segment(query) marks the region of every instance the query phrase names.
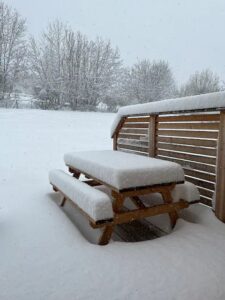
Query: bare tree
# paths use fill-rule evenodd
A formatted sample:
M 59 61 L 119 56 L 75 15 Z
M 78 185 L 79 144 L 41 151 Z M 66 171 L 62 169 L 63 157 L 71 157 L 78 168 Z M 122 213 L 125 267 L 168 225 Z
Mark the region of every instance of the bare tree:
M 90 41 L 83 35 L 79 32 L 75 32 L 70 29 L 58 21 L 49 25 L 48 29 L 42 36 L 41 41 L 31 40 L 30 54 L 31 68 L 33 72 L 38 97 L 42 99 L 45 108 L 55 108 L 60 107 L 66 103 L 73 109 L 94 109 L 107 95 L 117 77 L 116 74 L 120 67 L 120 62 L 118 50 L 111 47 L 110 42 L 106 42 L 100 39 L 94 41 Z
M 24 60 L 26 52 L 26 47 L 24 38 L 25 30 L 25 20 L 21 18 L 17 12 L 6 5 L 2 2 L 0 2 L 0 99 L 4 100 L 6 93 L 10 94 L 13 90 L 14 86 L 18 80 L 20 72 L 23 70 L 25 61 Z
M 148 60 L 144 60 L 135 64 L 130 70 L 126 84 L 127 93 L 129 98 L 131 102 L 141 103 L 155 101 L 171 97 L 174 95 L 175 88 L 175 84 L 172 73 L 167 62 L 161 61 L 157 62 L 155 61 L 151 62 Z
M 47 30 L 42 34 L 41 38 L 38 42 L 33 38 L 31 38 L 30 45 L 30 50 L 29 54 L 30 62 L 30 69 L 32 73 L 34 80 L 34 89 L 36 93 L 36 96 L 43 100 L 41 103 L 42 108 L 46 109 L 60 106 L 63 100 L 62 95 L 63 95 L 62 91 L 63 87 L 62 83 L 63 77 L 63 55 L 65 38 L 64 36 L 65 26 L 61 22 L 57 21 L 48 26 Z
M 210 70 L 208 69 L 207 69 L 200 72 L 197 72 L 190 76 L 190 77 L 186 84 L 181 87 L 180 94 L 181 96 L 185 96 L 203 94 L 212 92 L 216 92 L 221 90 L 220 81 L 219 77 Z

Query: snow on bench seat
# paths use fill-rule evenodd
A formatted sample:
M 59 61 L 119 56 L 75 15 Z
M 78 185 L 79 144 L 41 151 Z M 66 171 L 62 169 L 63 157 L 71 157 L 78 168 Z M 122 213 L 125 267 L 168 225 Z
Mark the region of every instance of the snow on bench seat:
M 49 174 L 49 179 L 51 184 L 59 189 L 62 193 L 76 204 L 78 205 L 78 207 L 88 214 L 94 221 L 105 220 L 113 218 L 113 213 L 112 204 L 111 200 L 109 196 L 103 192 L 92 187 L 80 181 L 60 170 L 52 170 Z
M 174 202 L 176 202 L 180 200 L 181 199 L 190 202 L 199 201 L 200 199 L 200 194 L 198 188 L 192 183 L 187 181 L 183 184 L 176 185 L 171 194 Z
M 64 158 L 66 165 L 79 170 L 102 181 L 103 182 L 120 190 L 138 187 L 151 186 L 161 184 L 165 184 L 173 182 L 177 183 L 184 182 L 184 173 L 182 168 L 179 164 L 172 162 L 123 152 L 110 150 L 106 150 L 104 151 L 92 151 L 76 152 L 65 154 Z

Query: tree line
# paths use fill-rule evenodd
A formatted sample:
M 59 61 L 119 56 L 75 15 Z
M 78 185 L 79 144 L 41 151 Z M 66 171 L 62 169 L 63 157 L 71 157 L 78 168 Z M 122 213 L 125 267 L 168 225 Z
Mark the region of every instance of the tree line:
M 120 56 L 119 50 L 111 45 L 110 41 L 106 41 L 100 38 L 91 41 L 81 32 L 73 30 L 68 26 L 57 20 L 49 24 L 45 31 L 37 38 L 27 36 L 26 27 L 26 21 L 18 13 L 3 2 L 0 2 L 0 106 L 8 106 L 12 98 L 19 90 L 28 91 L 37 99 L 35 106 L 45 109 L 61 109 L 66 108 L 74 110 L 92 110 L 103 109 L 115 112 L 118 106 L 156 101 L 163 99 L 219 91 L 223 88 L 219 77 L 210 70 L 206 69 L 192 74 L 186 83 L 179 88 L 168 62 L 162 60 L 158 61 L 146 59 L 136 62 L 132 67 L 125 67 Z

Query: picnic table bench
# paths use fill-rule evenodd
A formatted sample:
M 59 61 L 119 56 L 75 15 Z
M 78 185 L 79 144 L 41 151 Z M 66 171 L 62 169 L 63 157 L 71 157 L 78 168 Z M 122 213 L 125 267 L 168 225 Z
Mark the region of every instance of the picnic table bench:
M 199 195 L 197 190 L 194 185 L 188 186 L 184 184 L 184 173 L 182 167 L 176 163 L 117 151 L 110 150 L 106 151 L 89 151 L 69 153 L 64 156 L 65 162 L 73 176 L 69 176 L 61 171 L 54 171 L 50 173 L 50 181 L 53 186 L 54 190 L 61 192 L 63 195 L 62 207 L 67 199 L 72 200 L 89 220 L 90 224 L 93 228 L 99 228 L 103 227 L 103 232 L 98 243 L 103 246 L 108 243 L 111 237 L 113 230 L 116 225 L 125 223 L 140 219 L 165 213 L 169 214 L 172 226 L 174 226 L 178 217 L 178 211 L 189 206 L 190 203 L 196 203 L 199 199 Z M 141 200 L 140 196 L 149 194 L 152 193 L 161 193 L 164 204 L 147 207 Z M 127 211 L 123 211 L 123 205 L 126 198 L 128 198 L 134 203 L 137 208 Z M 95 188 L 101 185 L 106 186 L 111 192 L 112 199 L 106 194 Z M 179 190 L 183 190 L 180 197 L 177 201 L 173 201 L 172 193 L 176 194 L 176 185 L 180 185 Z M 187 189 L 192 189 L 191 198 L 187 199 L 182 198 L 182 195 L 188 194 Z M 82 181 L 79 180 L 81 174 L 85 175 L 88 180 Z

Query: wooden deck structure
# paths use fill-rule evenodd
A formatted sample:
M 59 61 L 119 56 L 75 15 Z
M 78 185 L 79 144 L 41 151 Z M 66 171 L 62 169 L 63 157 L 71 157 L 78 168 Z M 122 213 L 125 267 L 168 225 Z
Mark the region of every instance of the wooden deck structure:
M 181 164 L 185 173 L 185 179 L 193 183 L 198 187 L 201 197 L 201 202 L 206 205 L 211 206 L 213 197 L 215 197 L 215 214 L 221 221 L 225 222 L 225 108 L 215 108 L 213 109 L 202 109 L 190 111 L 171 111 L 166 113 L 130 115 L 122 116 L 115 129 L 112 135 L 114 150 L 124 151 L 171 161 Z

